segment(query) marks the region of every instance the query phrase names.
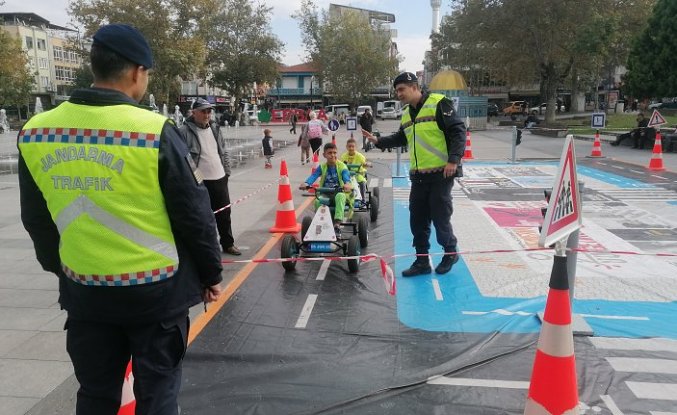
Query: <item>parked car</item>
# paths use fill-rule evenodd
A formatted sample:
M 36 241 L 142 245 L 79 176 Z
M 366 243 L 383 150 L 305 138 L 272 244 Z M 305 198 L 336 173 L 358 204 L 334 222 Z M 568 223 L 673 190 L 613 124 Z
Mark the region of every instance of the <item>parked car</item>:
M 487 110 L 487 115 L 490 116 L 498 116 L 499 110 L 499 108 L 497 104 L 493 103 L 488 103 Z
M 386 107 L 382 109 L 381 115 L 381 119 L 396 119 L 398 118 L 397 113 L 397 111 L 392 107 Z
M 511 115 L 524 114 L 527 112 L 527 105 L 526 101 L 510 101 L 503 109 L 503 115 L 507 116 Z
M 650 109 L 676 109 L 677 107 L 677 98 L 674 98 L 665 100 L 658 102 L 653 102 L 647 107 Z

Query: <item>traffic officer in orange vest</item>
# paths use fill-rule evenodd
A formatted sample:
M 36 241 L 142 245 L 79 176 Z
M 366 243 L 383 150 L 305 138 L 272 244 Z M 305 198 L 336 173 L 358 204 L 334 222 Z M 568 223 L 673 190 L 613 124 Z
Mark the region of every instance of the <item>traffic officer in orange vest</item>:
M 369 132 L 362 129 L 362 134 L 379 148 L 388 148 L 408 145 L 410 156 L 410 171 L 411 189 L 409 198 L 410 226 L 417 257 L 412 266 L 401 273 L 406 277 L 432 273 L 428 255 L 430 246 L 431 221 L 435 227 L 437 242 L 443 247 L 446 254 L 434 270 L 438 274 L 447 274 L 458 260 L 457 240 L 450 221 L 453 210 L 451 192 L 454 182 L 454 178 L 462 176 L 461 159 L 465 150 L 465 125 L 458 117 L 451 101 L 440 94 L 422 93 L 415 73 L 403 72 L 394 79 L 394 86 L 398 99 L 408 105 L 408 109 L 403 112 L 400 129 L 393 135 L 378 138 Z
M 67 312 L 67 347 L 80 388 L 77 396 L 76 415 L 116 415 L 120 406 L 122 385 L 128 361 L 132 359 L 137 414 L 174 415 L 178 413 L 177 398 L 181 382 L 181 365 L 187 344 L 189 307 L 199 303 L 216 301 L 221 293 L 221 256 L 208 194 L 174 122 L 139 105 L 147 89 L 149 72 L 154 64 L 149 44 L 139 31 L 129 25 L 111 24 L 102 27 L 94 34 L 90 57 L 94 81 L 92 88 L 75 91 L 68 102 L 30 119 L 18 136 L 21 219 L 34 243 L 37 259 L 44 269 L 59 277 L 59 303 Z

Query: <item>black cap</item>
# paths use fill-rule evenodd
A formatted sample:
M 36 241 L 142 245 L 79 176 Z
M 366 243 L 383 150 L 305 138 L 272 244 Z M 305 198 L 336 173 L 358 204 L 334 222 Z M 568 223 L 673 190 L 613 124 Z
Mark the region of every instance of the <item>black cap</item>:
M 148 69 L 152 68 L 153 64 L 152 52 L 148 43 L 142 34 L 134 27 L 124 24 L 112 24 L 101 27 L 93 36 L 93 44 L 99 44 L 113 51 L 119 55 L 134 63 L 142 66 Z
M 191 105 L 191 109 L 196 110 L 200 110 L 214 107 L 214 105 L 202 98 L 196 98 Z
M 401 83 L 409 83 L 418 82 L 417 76 L 413 73 L 409 72 L 404 72 L 400 74 L 394 79 L 393 86 L 394 87 Z

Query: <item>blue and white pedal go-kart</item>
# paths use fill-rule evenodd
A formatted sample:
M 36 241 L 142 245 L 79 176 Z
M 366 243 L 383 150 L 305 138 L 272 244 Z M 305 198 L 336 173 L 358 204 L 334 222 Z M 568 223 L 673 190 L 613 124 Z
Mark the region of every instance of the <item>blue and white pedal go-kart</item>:
M 333 221 L 334 197 L 340 188 L 320 187 L 315 189 L 315 197 L 319 202 L 319 206 L 313 216 L 305 216 L 302 221 L 301 242 L 294 235 L 288 234 L 283 237 L 281 245 L 281 258 L 295 258 L 333 256 L 343 256 L 356 257 L 347 260 L 349 272 L 354 273 L 359 271 L 361 250 L 368 246 L 369 218 L 364 215 L 354 215 L 352 196 L 348 198 L 346 205 L 346 220 L 340 223 L 338 235 L 335 231 Z M 295 269 L 297 261 L 286 261 L 281 264 L 286 271 L 291 271 Z

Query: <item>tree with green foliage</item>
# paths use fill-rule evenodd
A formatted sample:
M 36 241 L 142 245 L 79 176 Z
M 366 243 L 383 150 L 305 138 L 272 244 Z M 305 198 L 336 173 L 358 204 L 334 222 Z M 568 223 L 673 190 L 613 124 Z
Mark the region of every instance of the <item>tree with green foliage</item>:
M 33 75 L 28 68 L 28 58 L 21 46 L 21 40 L 5 31 L 0 28 L 0 107 L 7 107 L 16 105 L 19 109 L 21 105 L 27 105 L 29 101 L 31 91 L 34 85 L 35 80 Z
M 326 93 L 331 94 L 334 101 L 346 101 L 355 107 L 376 88 L 387 84 L 397 73 L 398 59 L 390 55 L 391 45 L 389 29 L 382 28 L 371 24 L 366 16 L 357 11 L 343 13 L 333 17 L 324 12 L 321 17 L 313 0 L 304 0 L 300 9 L 292 16 L 298 20 L 306 50 L 307 56 L 319 70 L 318 78 Z
M 148 0 L 141 2 L 133 0 L 70 0 L 69 13 L 74 20 L 84 27 L 86 36 L 92 36 L 100 26 L 110 23 L 125 23 L 133 26 L 143 33 L 151 47 L 154 59 L 154 68 L 151 74 L 148 92 L 154 94 L 158 102 L 176 102 L 180 91 L 180 78 L 190 78 L 201 71 L 205 64 L 206 48 L 204 37 L 208 30 L 208 25 L 203 25 L 205 16 L 211 16 L 217 8 L 216 0 L 194 0 L 187 2 L 180 0 Z
M 273 84 L 278 76 L 278 67 L 284 45 L 272 32 L 269 22 L 272 9 L 262 4 L 254 6 L 252 0 L 221 0 L 217 11 L 209 21 L 210 32 L 207 38 L 207 47 L 209 51 L 207 58 L 209 72 L 207 76 L 208 83 L 228 91 L 235 99 L 238 104 L 241 98 L 249 95 L 254 83 L 263 84 Z
M 628 59 L 628 72 L 626 78 L 628 91 L 636 96 L 645 98 L 654 97 L 672 97 L 677 96 L 677 42 L 677 26 L 674 21 L 677 16 L 677 3 L 673 0 L 658 0 L 644 30 L 633 44 Z

